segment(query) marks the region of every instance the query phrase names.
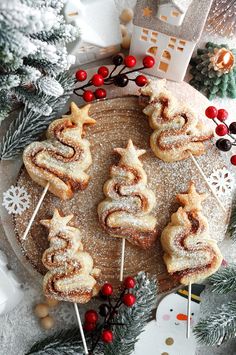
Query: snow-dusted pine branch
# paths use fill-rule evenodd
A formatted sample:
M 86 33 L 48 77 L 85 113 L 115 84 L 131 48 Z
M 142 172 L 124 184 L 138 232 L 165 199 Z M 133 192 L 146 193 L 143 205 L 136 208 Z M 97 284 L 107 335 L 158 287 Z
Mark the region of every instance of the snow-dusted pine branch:
M 0 5 L 0 95 L 0 122 L 7 117 L 11 109 L 14 108 L 15 104 L 22 103 L 43 115 L 50 115 L 54 108 L 50 106 L 50 100 L 44 105 L 42 105 L 42 95 L 52 96 L 54 103 L 55 97 L 59 97 L 63 94 L 61 85 L 57 80 L 58 75 L 62 73 L 68 69 L 71 63 L 71 56 L 68 56 L 66 44 L 74 40 L 79 34 L 79 30 L 70 24 L 66 24 L 61 12 L 65 0 L 1 0 Z M 47 88 L 41 82 L 46 78 L 47 82 L 47 86 L 51 90 L 44 90 Z
M 231 301 L 230 303 L 224 304 L 213 313 L 205 319 L 200 320 L 194 329 L 194 333 L 200 342 L 211 346 L 220 345 L 225 342 L 231 339 L 236 337 L 236 301 Z
M 229 292 L 236 292 L 236 265 L 231 265 L 229 266 L 221 269 L 216 273 L 212 275 L 209 279 L 209 281 L 212 285 L 211 290 L 212 288 L 212 292 L 215 292 L 221 294 L 225 294 Z

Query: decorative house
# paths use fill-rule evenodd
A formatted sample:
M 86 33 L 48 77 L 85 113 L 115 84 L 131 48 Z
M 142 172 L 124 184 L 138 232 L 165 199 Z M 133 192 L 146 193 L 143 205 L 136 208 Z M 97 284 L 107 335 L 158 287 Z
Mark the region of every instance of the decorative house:
M 141 59 L 145 54 L 151 55 L 156 59 L 156 64 L 152 69 L 148 69 L 148 73 L 152 75 L 176 81 L 182 81 L 186 72 L 187 67 L 191 58 L 194 48 L 201 35 L 212 1 L 200 0 L 138 0 L 135 10 L 134 19 L 134 25 L 132 37 L 130 53 Z
M 64 15 L 67 22 L 75 24 L 80 29 L 80 38 L 68 46 L 69 51 L 71 55 L 75 55 L 76 59 L 75 65 L 79 65 L 101 59 L 112 55 L 120 50 L 121 36 L 120 29 L 119 16 L 115 4 L 113 0 L 67 0 L 64 9 Z

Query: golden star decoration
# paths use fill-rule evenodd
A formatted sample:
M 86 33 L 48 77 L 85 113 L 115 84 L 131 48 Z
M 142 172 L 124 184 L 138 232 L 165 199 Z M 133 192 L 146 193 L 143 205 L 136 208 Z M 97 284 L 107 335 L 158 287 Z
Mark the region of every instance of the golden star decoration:
M 85 105 L 84 107 L 80 108 L 73 102 L 71 104 L 71 114 L 69 115 L 63 116 L 63 118 L 67 118 L 71 120 L 74 123 L 78 125 L 89 124 L 95 124 L 96 122 L 93 118 L 89 116 L 89 110 L 91 106 L 92 105 Z
M 206 199 L 207 195 L 208 194 L 203 193 L 199 193 L 196 191 L 195 184 L 192 182 L 191 181 L 188 191 L 185 193 L 179 194 L 177 195 L 177 199 L 184 207 L 186 209 L 190 211 L 191 210 L 201 210 L 202 208 L 202 202 Z
M 152 15 L 152 9 L 149 8 L 151 7 L 147 7 L 143 8 L 142 12 L 143 10 L 143 16 L 146 17 L 151 17 Z
M 137 149 L 133 144 L 132 140 L 130 139 L 128 142 L 127 147 L 125 148 L 116 148 L 113 150 L 122 156 L 120 157 L 124 157 L 128 160 L 131 160 L 135 158 L 139 158 L 142 155 L 146 153 L 146 151 L 142 149 Z
M 59 211 L 56 209 L 55 208 L 53 216 L 51 219 L 43 220 L 40 221 L 41 224 L 49 229 L 49 235 L 52 236 L 56 235 L 60 232 L 66 229 L 68 223 L 72 220 L 73 216 L 73 214 L 66 216 L 65 217 L 60 215 Z

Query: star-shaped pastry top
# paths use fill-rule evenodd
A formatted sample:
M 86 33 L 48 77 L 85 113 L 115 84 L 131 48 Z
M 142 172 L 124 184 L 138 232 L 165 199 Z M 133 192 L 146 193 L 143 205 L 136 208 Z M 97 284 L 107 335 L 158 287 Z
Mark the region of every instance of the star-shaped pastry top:
M 130 138 L 129 140 L 126 148 L 115 148 L 114 151 L 121 155 L 121 160 L 128 164 L 137 163 L 137 161 L 140 162 L 138 158 L 142 155 L 146 153 L 146 151 L 145 150 L 136 148 L 133 144 L 132 140 Z
M 152 15 L 152 9 L 149 8 L 151 7 L 145 7 L 144 9 L 143 7 L 142 13 L 143 11 L 143 16 L 146 17 L 151 17 Z
M 188 211 L 193 210 L 201 210 L 202 208 L 202 202 L 206 199 L 207 195 L 206 193 L 198 193 L 196 190 L 194 182 L 191 182 L 188 191 L 185 193 L 179 194 L 177 195 L 177 199 L 184 207 L 184 209 Z
M 53 216 L 51 219 L 45 220 L 41 220 L 40 222 L 41 224 L 49 229 L 49 234 L 50 236 L 54 236 L 63 231 L 68 227 L 67 224 L 72 220 L 73 216 L 73 214 L 66 216 L 65 217 L 60 215 L 59 211 L 56 209 L 55 208 Z
M 89 110 L 91 106 L 92 105 L 85 105 L 84 107 L 80 108 L 73 102 L 71 102 L 71 114 L 62 117 L 65 118 L 69 119 L 75 124 L 76 124 L 81 127 L 82 126 L 85 124 L 89 125 L 91 124 L 95 124 L 96 122 L 93 118 L 89 116 Z
M 160 95 L 160 93 L 166 92 L 167 90 L 166 88 L 165 90 L 166 80 L 167 79 L 163 79 L 159 80 L 150 80 L 146 86 L 141 89 L 141 94 L 145 96 L 149 96 L 150 98 L 150 102 L 151 102 Z

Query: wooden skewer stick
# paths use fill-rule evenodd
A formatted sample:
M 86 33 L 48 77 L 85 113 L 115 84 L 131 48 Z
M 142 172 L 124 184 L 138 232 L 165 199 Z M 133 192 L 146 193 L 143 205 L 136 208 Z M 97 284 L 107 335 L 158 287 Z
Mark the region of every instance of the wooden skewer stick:
M 86 341 L 84 334 L 84 333 L 81 320 L 78 307 L 77 303 L 74 303 L 74 306 L 75 310 L 78 323 L 79 327 L 82 340 L 84 348 L 85 354 L 87 355 L 89 354 Z
M 49 186 L 49 181 L 44 188 L 44 189 L 39 200 L 37 205 L 33 213 L 29 222 L 25 231 L 23 235 L 22 240 L 25 240 L 32 225 L 36 216 L 41 205 L 48 190 Z
M 120 281 L 123 281 L 124 266 L 125 250 L 125 238 L 122 238 L 122 242 L 121 257 L 120 273 Z
M 189 154 L 193 162 L 197 168 L 204 180 L 210 190 L 212 194 L 215 198 L 217 200 L 218 204 L 222 209 L 225 213 L 227 212 L 225 207 L 223 205 L 221 201 L 218 197 L 216 193 L 211 185 L 207 179 L 207 178 L 204 173 L 202 169 L 195 158 L 190 151 Z
M 191 296 L 192 288 L 192 284 L 190 283 L 188 287 L 188 297 L 187 314 L 187 329 L 186 336 L 188 340 L 190 337 L 190 330 L 191 314 Z
M 48 190 L 49 186 L 49 181 L 44 188 L 44 189 L 39 200 L 37 205 L 33 213 L 25 231 L 23 235 L 22 239 L 25 240 L 32 225 L 39 209 L 41 205 Z M 74 306 L 77 319 L 79 327 L 82 340 L 85 352 L 86 355 L 88 355 L 89 354 L 84 333 L 80 316 L 78 306 L 75 302 L 74 305 Z

